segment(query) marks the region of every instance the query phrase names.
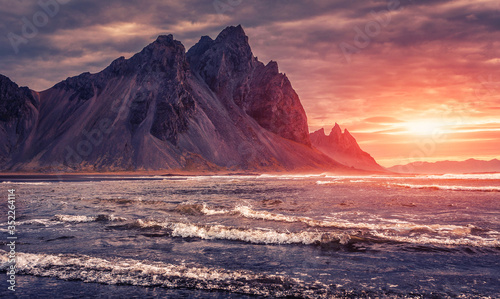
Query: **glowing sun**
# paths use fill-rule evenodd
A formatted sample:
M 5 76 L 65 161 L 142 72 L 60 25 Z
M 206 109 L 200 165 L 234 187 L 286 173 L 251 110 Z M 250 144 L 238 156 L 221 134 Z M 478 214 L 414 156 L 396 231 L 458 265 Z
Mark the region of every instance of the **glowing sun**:
M 441 122 L 436 120 L 428 119 L 425 120 L 411 121 L 405 123 L 404 125 L 408 133 L 415 135 L 431 135 L 441 131 L 445 125 Z

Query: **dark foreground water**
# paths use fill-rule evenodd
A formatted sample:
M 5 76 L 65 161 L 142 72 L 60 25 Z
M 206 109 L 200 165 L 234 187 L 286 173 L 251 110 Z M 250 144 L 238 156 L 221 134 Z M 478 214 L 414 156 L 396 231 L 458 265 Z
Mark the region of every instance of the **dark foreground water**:
M 334 298 L 392 297 L 397 298 L 496 298 L 500 297 L 500 175 L 428 176 L 412 177 L 266 176 L 157 177 L 110 179 L 89 177 L 66 181 L 24 178 L 20 181 L 6 179 L 1 183 L 2 243 L 0 254 L 0 297 L 5 298 L 239 298 L 271 297 Z M 8 290 L 6 271 L 8 267 L 7 189 L 16 189 L 16 249 L 17 267 L 15 292 Z

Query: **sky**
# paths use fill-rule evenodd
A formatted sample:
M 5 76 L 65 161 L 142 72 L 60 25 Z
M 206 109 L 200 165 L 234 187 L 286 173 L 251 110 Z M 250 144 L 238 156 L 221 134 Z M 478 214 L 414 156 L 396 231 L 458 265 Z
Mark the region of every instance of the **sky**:
M 86 71 L 98 72 L 120 56 L 130 57 L 162 34 L 172 34 L 188 49 L 204 35 L 214 37 L 227 26 L 242 24 L 254 53 L 263 63 L 273 60 L 278 62 L 280 71 L 287 75 L 299 96 L 306 111 L 311 132 L 324 127 L 328 133 L 336 122 L 349 130 L 363 148 L 384 166 L 423 161 L 482 159 L 500 158 L 500 2 L 496 0 L 379 0 L 366 1 L 336 0 L 302 1 L 290 0 L 196 0 L 173 1 L 118 0 L 0 0 L 0 73 L 7 76 L 20 85 L 39 91 L 47 89 L 62 80 Z

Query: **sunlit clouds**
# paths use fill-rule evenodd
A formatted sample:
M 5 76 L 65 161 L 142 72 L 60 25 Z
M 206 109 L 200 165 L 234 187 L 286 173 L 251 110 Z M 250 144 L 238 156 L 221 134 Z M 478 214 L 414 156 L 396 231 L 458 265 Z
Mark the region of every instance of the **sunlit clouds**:
M 28 43 L 19 45 L 19 54 L 14 53 L 7 35 L 11 32 L 22 34 L 23 18 L 30 19 L 41 8 L 33 1 L 14 1 L 0 0 L 2 6 L 0 30 L 0 72 L 20 84 L 36 90 L 43 90 L 66 78 L 86 71 L 97 72 L 120 56 L 129 57 L 154 40 L 157 35 L 171 33 L 189 49 L 204 34 L 214 38 L 225 26 L 241 24 L 246 31 L 255 56 L 265 63 L 272 59 L 278 62 L 280 71 L 286 73 L 300 97 L 307 113 L 311 132 L 323 127 L 329 131 L 335 122 L 348 129 L 359 142 L 361 146 L 385 166 L 423 160 L 464 160 L 469 158 L 490 159 L 499 157 L 500 135 L 500 5 L 496 0 L 486 1 L 408 1 L 404 0 L 347 1 L 209 1 L 70 1 L 60 7 L 60 11 L 48 21 Z

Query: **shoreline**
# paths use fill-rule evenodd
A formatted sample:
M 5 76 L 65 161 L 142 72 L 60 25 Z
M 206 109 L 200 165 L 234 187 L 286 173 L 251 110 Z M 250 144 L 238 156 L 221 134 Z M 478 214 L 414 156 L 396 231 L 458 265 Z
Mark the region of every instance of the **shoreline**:
M 53 178 L 57 179 L 64 178 L 89 177 L 100 177 L 104 178 L 121 177 L 126 177 L 130 178 L 139 177 L 174 177 L 179 176 L 183 177 L 202 176 L 249 176 L 272 175 L 381 175 L 400 176 L 401 174 L 390 172 L 374 172 L 356 169 L 335 171 L 324 171 L 314 170 L 306 171 L 302 170 L 292 171 L 264 171 L 260 172 L 256 171 L 188 171 L 178 170 L 168 171 L 170 170 L 138 171 L 116 171 L 94 172 L 90 171 L 78 172 L 61 172 L 57 173 L 49 172 L 0 172 L 0 181 L 8 178 L 19 179 L 25 178 L 29 179 L 40 178 Z

